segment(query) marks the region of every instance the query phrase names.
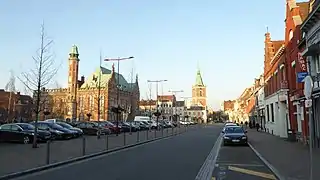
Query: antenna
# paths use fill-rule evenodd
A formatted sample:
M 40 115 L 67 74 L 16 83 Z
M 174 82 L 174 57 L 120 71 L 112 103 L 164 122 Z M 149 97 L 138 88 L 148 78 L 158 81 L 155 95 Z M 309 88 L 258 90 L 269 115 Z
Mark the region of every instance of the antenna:
M 266 30 L 266 33 L 269 33 L 269 29 L 267 25 L 265 26 Z

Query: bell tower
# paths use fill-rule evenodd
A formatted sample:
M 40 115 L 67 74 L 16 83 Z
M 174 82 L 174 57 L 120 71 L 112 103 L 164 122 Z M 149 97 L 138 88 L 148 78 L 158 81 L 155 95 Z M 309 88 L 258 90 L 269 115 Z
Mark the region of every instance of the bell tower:
M 78 81 L 79 61 L 80 61 L 79 57 L 78 48 L 76 45 L 73 45 L 69 54 L 69 58 L 68 59 L 69 63 L 68 78 L 68 116 L 71 120 L 76 120 L 77 114 L 77 97 Z
M 206 87 L 203 82 L 200 69 L 198 68 L 196 76 L 196 81 L 194 85 L 192 87 L 192 105 L 197 106 L 206 107 L 207 105 Z

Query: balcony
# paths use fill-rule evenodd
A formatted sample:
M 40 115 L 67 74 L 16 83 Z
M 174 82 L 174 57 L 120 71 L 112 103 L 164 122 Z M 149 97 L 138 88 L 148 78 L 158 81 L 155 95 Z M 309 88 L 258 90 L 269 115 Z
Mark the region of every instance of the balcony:
M 280 89 L 288 89 L 288 81 L 286 80 L 282 80 L 280 83 Z

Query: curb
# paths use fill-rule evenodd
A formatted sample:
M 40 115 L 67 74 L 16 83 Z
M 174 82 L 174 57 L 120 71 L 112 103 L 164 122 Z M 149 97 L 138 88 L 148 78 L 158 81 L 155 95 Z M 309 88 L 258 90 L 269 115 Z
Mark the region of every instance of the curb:
M 283 177 L 285 176 L 282 176 L 278 170 L 273 166 L 258 152 L 251 144 L 251 143 L 248 142 L 249 147 L 250 147 L 259 158 L 271 171 L 276 177 L 279 180 L 285 180 L 287 179 Z
M 67 160 L 38 167 L 34 168 L 33 168 L 19 172 L 9 174 L 2 176 L 0 176 L 0 180 L 11 180 L 11 179 L 20 177 L 35 173 L 46 170 L 55 168 L 61 166 L 88 159 L 95 157 L 105 155 L 114 152 L 130 148 L 142 145 L 161 140 L 176 136 L 180 134 L 185 133 L 185 131 L 182 132 L 176 133 L 175 133 L 169 136 L 161 137 L 136 143 L 134 144 L 124 146 L 117 148 L 112 149 L 103 151 L 96 153 L 91 154 Z

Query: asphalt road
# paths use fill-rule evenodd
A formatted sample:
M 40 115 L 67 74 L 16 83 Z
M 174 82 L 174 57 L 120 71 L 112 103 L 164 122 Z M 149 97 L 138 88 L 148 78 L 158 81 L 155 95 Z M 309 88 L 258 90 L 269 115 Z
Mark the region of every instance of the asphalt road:
M 275 176 L 272 173 L 269 169 L 248 146 L 224 146 L 222 145 L 216 162 L 216 166 L 213 173 L 213 180 L 271 180 L 276 180 Z
M 202 128 L 175 136 L 171 138 L 165 139 L 122 151 L 80 162 L 50 170 L 30 175 L 19 179 L 30 180 L 54 180 L 75 179 L 79 180 L 98 179 L 121 180 L 178 180 L 194 180 L 198 172 L 208 155 L 221 131 L 221 126 L 215 125 Z
M 45 143 L 39 144 L 39 148 L 35 149 L 32 148 L 31 145 L 17 144 L 0 143 L 0 177 L 6 174 L 13 173 L 41 166 L 46 165 L 47 149 L 47 144 Z M 166 136 L 171 135 L 179 131 L 183 131 L 187 130 L 183 127 L 181 128 L 173 128 L 175 129 L 168 128 L 163 131 L 157 131 L 155 135 L 154 129 L 150 132 L 145 131 L 135 132 L 130 135 L 129 133 L 123 133 L 118 136 L 112 135 L 110 137 L 102 136 L 98 140 L 96 136 L 85 136 L 86 142 L 86 148 L 85 155 L 103 151 L 108 149 L 112 149 L 126 145 L 134 144 L 138 141 L 144 141 L 153 139 L 156 137 Z M 83 141 L 81 137 L 76 139 L 60 141 L 53 141 L 50 145 L 50 157 L 49 159 L 50 163 L 53 163 L 70 159 L 78 157 L 83 155 L 82 148 L 83 150 Z M 188 130 L 196 129 L 198 126 L 191 126 Z

